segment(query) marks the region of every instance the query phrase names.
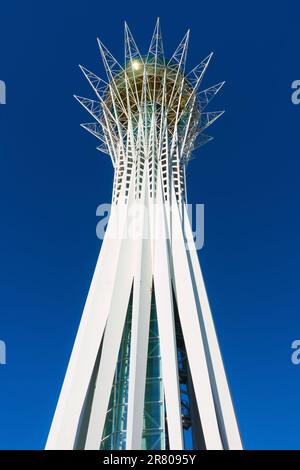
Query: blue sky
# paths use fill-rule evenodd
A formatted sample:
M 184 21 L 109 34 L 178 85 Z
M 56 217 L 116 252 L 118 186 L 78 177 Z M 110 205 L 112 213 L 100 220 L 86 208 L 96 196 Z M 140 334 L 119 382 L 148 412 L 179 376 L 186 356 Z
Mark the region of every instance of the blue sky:
M 0 107 L 0 211 L 1 215 L 0 248 L 0 339 L 7 343 L 7 364 L 0 367 L 0 449 L 40 449 L 44 446 L 100 246 L 95 234 L 97 219 L 95 213 L 98 204 L 111 201 L 112 171 L 109 157 L 95 151 L 96 141 L 79 127 L 79 123 L 88 121 L 87 115 L 73 97 L 73 93 L 94 97 L 77 66 L 81 64 L 104 77 L 96 42 L 97 35 L 121 61 L 123 52 L 123 20 L 127 20 L 142 51 L 147 49 L 157 15 L 161 17 L 166 54 L 170 55 L 188 28 L 191 32 L 188 67 L 194 66 L 211 51 L 216 52 L 203 83 L 208 86 L 226 79 L 226 85 L 211 105 L 210 110 L 226 109 L 226 114 L 210 129 L 215 140 L 197 152 L 189 167 L 187 178 L 189 201 L 205 204 L 205 244 L 200 256 L 245 448 L 300 448 L 299 426 L 300 416 L 299 394 L 300 367 L 291 363 L 291 342 L 300 338 L 299 289 L 300 239 L 299 210 L 299 138 L 300 106 L 293 105 L 290 98 L 292 80 L 300 79 L 299 56 L 299 3 L 291 2 L 278 5 L 273 2 L 211 2 L 191 1 L 179 4 L 170 1 L 134 2 L 127 3 L 92 1 L 12 2 L 1 4 L 0 52 L 0 78 L 7 84 L 7 104 Z

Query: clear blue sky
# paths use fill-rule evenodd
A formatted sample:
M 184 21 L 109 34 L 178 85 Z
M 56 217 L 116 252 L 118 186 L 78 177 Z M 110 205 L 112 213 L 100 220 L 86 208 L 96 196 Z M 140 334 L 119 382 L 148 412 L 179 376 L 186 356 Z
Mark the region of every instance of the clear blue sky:
M 188 64 L 194 66 L 211 51 L 216 52 L 205 79 L 207 86 L 226 79 L 226 84 L 209 109 L 226 109 L 226 114 L 210 129 L 216 139 L 197 153 L 188 170 L 189 201 L 205 203 L 205 244 L 200 256 L 242 434 L 246 448 L 300 448 L 299 423 L 300 366 L 291 365 L 291 341 L 300 338 L 299 252 L 299 170 L 299 140 L 300 106 L 293 105 L 290 98 L 292 81 L 300 78 L 299 55 L 299 2 L 276 2 L 211 2 L 193 1 L 178 3 L 162 1 L 143 2 L 63 1 L 40 2 L 12 0 L 1 4 L 0 48 L 0 79 L 7 83 L 7 104 L 0 107 L 0 211 L 1 215 L 0 248 L 0 339 L 7 342 L 7 365 L 0 367 L 0 448 L 43 449 L 100 246 L 95 234 L 97 204 L 110 201 L 112 181 L 111 159 L 95 150 L 96 140 L 79 127 L 79 123 L 89 121 L 88 116 L 73 98 L 73 93 L 94 97 L 76 64 L 82 64 L 104 77 L 104 72 L 97 49 L 96 36 L 100 37 L 121 61 L 123 50 L 123 20 L 127 20 L 142 50 L 147 49 L 157 15 L 161 17 L 166 53 L 170 55 L 187 29 L 192 28 Z

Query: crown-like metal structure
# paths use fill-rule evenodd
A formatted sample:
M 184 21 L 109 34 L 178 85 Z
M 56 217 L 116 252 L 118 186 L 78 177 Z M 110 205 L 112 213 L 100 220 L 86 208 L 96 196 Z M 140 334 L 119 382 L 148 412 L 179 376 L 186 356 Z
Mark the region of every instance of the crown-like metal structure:
M 75 97 L 93 117 L 95 121 L 81 125 L 102 142 L 97 149 L 110 155 L 115 171 L 113 201 L 117 202 L 124 179 L 128 182 L 125 192 L 127 196 L 132 172 L 136 173 L 136 194 L 141 197 L 141 184 L 147 165 L 149 172 L 149 188 L 151 197 L 155 197 L 157 173 L 160 166 L 163 170 L 164 199 L 170 198 L 170 180 L 174 180 L 176 196 L 178 200 L 185 200 L 185 168 L 193 150 L 208 142 L 213 138 L 203 133 L 224 111 L 204 112 L 206 107 L 222 86 L 224 81 L 199 92 L 202 80 L 211 58 L 212 52 L 189 73 L 185 73 L 189 36 L 188 31 L 169 60 L 165 59 L 159 21 L 158 19 L 147 55 L 141 54 L 126 23 L 125 26 L 125 61 L 122 67 L 99 39 L 98 43 L 109 82 L 106 82 L 93 73 L 81 66 L 83 72 L 97 96 L 97 100 Z
M 164 56 L 160 27 L 157 21 L 148 53 L 142 56 L 127 25 L 125 25 L 125 61 L 122 67 L 99 40 L 99 47 L 108 78 L 107 82 L 81 66 L 98 99 L 77 98 L 95 120 L 91 123 L 81 125 L 100 140 L 99 150 L 110 155 L 114 169 L 113 204 L 105 235 L 47 442 L 47 449 L 160 450 L 169 449 L 242 449 L 241 440 L 188 215 L 186 202 L 185 171 L 193 150 L 211 140 L 204 132 L 223 112 L 205 112 L 206 107 L 221 87 L 221 83 L 200 92 L 200 86 L 212 53 L 188 74 L 185 70 L 189 33 L 188 31 L 169 61 Z M 137 229 L 130 235 L 132 222 L 136 223 Z

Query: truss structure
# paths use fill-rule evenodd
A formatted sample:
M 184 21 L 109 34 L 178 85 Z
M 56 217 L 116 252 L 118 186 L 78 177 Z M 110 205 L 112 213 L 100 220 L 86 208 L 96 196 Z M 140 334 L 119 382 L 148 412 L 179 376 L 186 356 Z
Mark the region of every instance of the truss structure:
M 47 442 L 47 449 L 241 449 L 242 445 L 216 334 L 187 213 L 185 171 L 193 150 L 212 140 L 205 131 L 223 112 L 210 112 L 205 109 L 225 82 L 200 90 L 202 80 L 212 56 L 208 55 L 190 72 L 186 74 L 186 61 L 189 38 L 188 31 L 169 60 L 165 58 L 158 19 L 147 54 L 141 54 L 129 29 L 125 23 L 125 51 L 124 66 L 120 64 L 102 43 L 98 42 L 107 77 L 106 82 L 85 68 L 80 67 L 96 95 L 96 99 L 76 97 L 94 120 L 82 126 L 99 140 L 98 150 L 111 156 L 114 172 L 114 178 L 111 214 Z M 138 230 L 134 237 L 128 235 L 129 216 L 141 207 Z

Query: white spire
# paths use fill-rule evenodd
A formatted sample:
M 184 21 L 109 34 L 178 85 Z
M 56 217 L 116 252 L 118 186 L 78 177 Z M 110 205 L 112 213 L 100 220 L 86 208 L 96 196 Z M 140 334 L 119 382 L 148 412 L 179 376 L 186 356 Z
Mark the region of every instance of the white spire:
M 121 65 L 99 40 L 99 46 L 108 78 L 107 83 L 86 68 L 80 67 L 96 94 L 97 100 L 75 96 L 81 105 L 93 116 L 95 121 L 81 125 L 101 142 L 97 149 L 110 155 L 114 169 L 112 208 L 108 224 L 49 435 L 46 448 L 50 449 L 163 450 L 182 450 L 186 448 L 187 431 L 194 449 L 242 449 L 242 444 L 199 263 L 194 239 L 187 212 L 185 170 L 192 151 L 213 139 L 203 133 L 224 111 L 203 112 L 224 82 L 199 91 L 202 79 L 211 58 L 211 54 L 189 73 L 185 73 L 189 30 L 169 60 L 165 60 L 158 18 L 147 55 L 141 54 L 125 22 L 125 65 Z

